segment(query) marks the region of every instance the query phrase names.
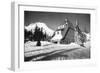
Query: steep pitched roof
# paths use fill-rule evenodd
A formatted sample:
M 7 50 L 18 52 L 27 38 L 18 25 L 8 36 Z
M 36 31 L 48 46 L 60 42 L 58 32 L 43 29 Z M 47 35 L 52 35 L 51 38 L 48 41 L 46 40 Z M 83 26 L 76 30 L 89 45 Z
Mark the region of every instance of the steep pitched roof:
M 72 32 L 74 29 L 74 27 L 72 23 L 68 20 L 67 19 L 67 24 L 65 24 L 67 28 L 64 29 L 67 29 L 62 39 L 63 41 L 67 35 L 70 29 Z

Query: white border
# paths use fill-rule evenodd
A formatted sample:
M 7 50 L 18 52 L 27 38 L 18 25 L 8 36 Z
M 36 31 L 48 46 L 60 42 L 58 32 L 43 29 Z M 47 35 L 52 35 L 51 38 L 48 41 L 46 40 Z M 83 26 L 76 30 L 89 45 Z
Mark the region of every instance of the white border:
M 96 25 L 95 27 L 96 21 L 95 22 L 96 16 L 96 8 L 89 8 L 85 6 L 85 7 L 80 6 L 80 7 L 70 5 L 69 7 L 69 5 L 65 7 L 53 6 L 46 6 L 34 5 L 30 3 L 24 4 L 26 3 L 16 3 L 18 2 L 12 4 L 13 6 L 11 7 L 14 7 L 12 11 L 12 12 L 14 16 L 12 18 L 12 24 L 14 24 L 13 28 L 12 26 L 13 32 L 12 31 L 13 36 L 13 40 L 14 40 L 16 41 L 12 41 L 13 46 L 12 49 L 12 62 L 11 67 L 12 69 L 17 71 L 18 70 L 25 70 L 46 69 L 50 68 L 53 69 L 57 67 L 58 68 L 64 67 L 68 67 L 87 66 L 96 65 L 96 50 L 94 41 L 95 37 L 92 35 L 94 34 L 96 29 L 95 30 Z M 91 55 L 91 59 L 89 60 L 90 59 L 80 60 L 71 60 L 57 61 L 37 62 L 29 62 L 25 63 L 24 60 L 24 10 L 35 11 L 43 11 L 48 12 L 46 11 L 53 12 L 61 12 L 65 13 L 67 12 L 71 13 L 69 12 L 74 13 L 84 13 L 88 14 L 87 13 L 91 14 L 91 33 L 92 39 L 91 43 L 92 41 L 91 46 L 92 44 L 91 53 L 92 51 Z

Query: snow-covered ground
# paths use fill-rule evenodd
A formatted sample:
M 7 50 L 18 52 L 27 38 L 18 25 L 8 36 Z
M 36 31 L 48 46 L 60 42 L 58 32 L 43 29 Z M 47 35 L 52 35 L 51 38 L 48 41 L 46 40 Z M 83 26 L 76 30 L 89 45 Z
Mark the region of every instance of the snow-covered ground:
M 68 48 L 67 49 L 80 47 L 80 45 L 73 43 L 67 45 L 65 44 L 56 44 L 49 42 L 45 41 L 41 41 L 41 46 L 36 46 L 36 43 L 38 42 L 32 42 L 28 41 L 30 42 L 25 43 L 25 52 L 32 51 L 36 50 L 34 51 L 38 50 L 42 50 L 53 49 L 51 48 L 59 50 L 64 48 Z M 44 52 L 45 52 L 45 51 L 44 50 Z
M 81 47 L 80 45 L 74 43 L 68 44 L 56 44 L 49 42 L 45 41 L 41 41 L 42 45 L 43 46 L 35 46 L 37 42 L 29 42 L 25 43 L 25 53 L 24 51 L 25 54 L 24 55 L 26 58 L 31 57 L 33 57 L 33 60 L 41 59 L 47 56 L 49 56 L 60 52 L 72 50 L 76 49 L 80 49 L 79 48 L 84 50 L 85 49 L 90 49 L 90 42 L 88 42 L 84 43 L 85 47 Z M 45 46 L 44 47 L 44 45 L 45 45 Z
M 36 46 L 37 42 L 35 41 L 33 42 L 30 41 L 26 42 L 24 46 L 25 46 L 25 52 L 36 50 L 47 48 L 48 46 L 54 44 L 54 43 L 49 42 L 45 41 L 41 41 L 41 46 Z

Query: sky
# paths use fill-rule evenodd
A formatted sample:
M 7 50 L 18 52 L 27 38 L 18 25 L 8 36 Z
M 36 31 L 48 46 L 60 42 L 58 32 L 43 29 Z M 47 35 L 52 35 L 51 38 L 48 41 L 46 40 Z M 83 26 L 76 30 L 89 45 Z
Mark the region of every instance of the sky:
M 37 11 L 39 12 L 33 11 L 24 11 L 24 25 L 26 26 L 32 23 L 38 22 L 42 22 L 46 24 L 47 26 L 53 30 L 56 30 L 57 28 L 60 24 L 64 24 L 64 19 L 67 18 L 68 18 L 71 23 L 75 24 L 77 19 L 77 21 L 78 21 L 80 29 L 83 31 L 87 30 L 85 31 L 90 32 L 90 14 L 75 13 L 66 13 L 52 12 L 41 12 Z

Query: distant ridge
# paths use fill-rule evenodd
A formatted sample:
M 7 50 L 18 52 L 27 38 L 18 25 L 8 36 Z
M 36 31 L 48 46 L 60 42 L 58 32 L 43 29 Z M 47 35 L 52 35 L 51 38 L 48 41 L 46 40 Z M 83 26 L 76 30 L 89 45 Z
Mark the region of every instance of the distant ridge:
M 25 29 L 28 31 L 32 31 L 33 34 L 36 27 L 37 27 L 43 30 L 43 33 L 45 33 L 49 36 L 52 36 L 54 33 L 54 31 L 48 27 L 45 23 L 41 22 L 38 22 L 34 23 L 28 25 L 30 26 L 25 26 Z

